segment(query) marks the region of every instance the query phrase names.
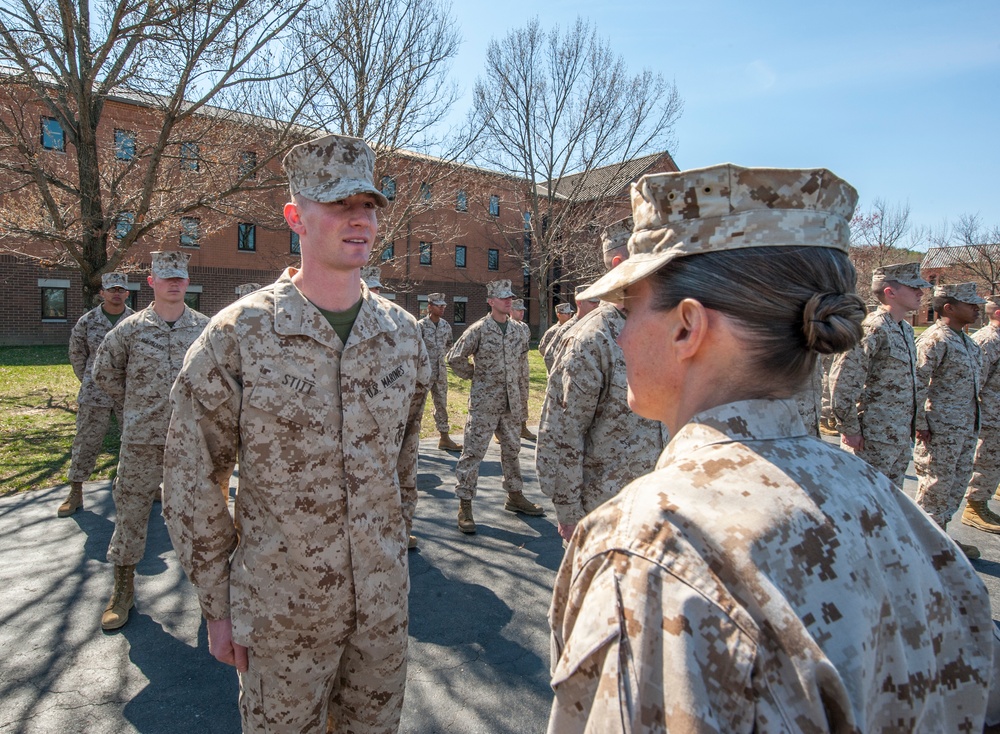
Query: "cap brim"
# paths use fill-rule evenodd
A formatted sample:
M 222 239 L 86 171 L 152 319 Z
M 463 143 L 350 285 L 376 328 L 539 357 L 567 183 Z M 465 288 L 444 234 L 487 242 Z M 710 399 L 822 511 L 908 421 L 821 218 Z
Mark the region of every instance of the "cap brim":
M 620 303 L 624 298 L 624 289 L 654 273 L 668 262 L 676 257 L 676 252 L 668 251 L 655 254 L 635 254 L 614 268 L 576 297 L 578 301 L 598 299 L 615 303 Z
M 915 288 L 926 288 L 933 287 L 933 285 L 925 280 L 921 279 L 914 279 L 916 280 L 904 281 L 897 281 L 904 285 Z M 891 280 L 891 277 L 886 279 Z
M 345 199 L 356 194 L 370 194 L 374 196 L 379 207 L 384 207 L 388 205 L 388 200 L 383 193 L 367 181 L 359 179 L 339 179 L 337 181 L 301 189 L 296 194 L 308 199 L 320 203 L 328 203 Z
M 154 276 L 165 279 L 170 278 L 189 278 L 189 272 L 175 268 L 155 268 L 150 270 Z

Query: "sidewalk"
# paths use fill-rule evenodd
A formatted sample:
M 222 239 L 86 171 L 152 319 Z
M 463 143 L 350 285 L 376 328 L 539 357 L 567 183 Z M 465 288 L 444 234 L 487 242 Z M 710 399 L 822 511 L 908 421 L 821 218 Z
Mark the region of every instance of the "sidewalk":
M 236 671 L 213 660 L 207 650 L 207 636 L 195 595 L 178 564 L 157 505 L 151 518 L 146 556 L 136 569 L 136 606 L 127 625 L 119 632 L 103 633 L 98 620 L 112 588 L 112 572 L 104 557 L 113 528 L 114 509 L 108 481 L 85 485 L 85 509 L 68 519 L 56 519 L 56 509 L 68 491 L 65 486 L 0 499 L 0 733 L 61 733 L 226 734 L 240 732 Z M 466 536 L 457 531 L 453 471 L 458 455 L 436 450 L 437 438 L 421 441 L 419 501 L 414 529 L 421 546 L 409 554 L 411 583 L 409 668 L 401 731 L 410 734 L 462 733 L 519 734 L 544 731 L 550 706 L 548 610 L 553 580 L 563 553 L 551 509 L 545 517 L 527 517 L 503 511 L 498 445 L 491 444 L 483 464 L 476 506 L 477 535 Z M 550 507 L 538 489 L 533 467 L 534 443 L 522 442 L 521 462 L 528 498 Z

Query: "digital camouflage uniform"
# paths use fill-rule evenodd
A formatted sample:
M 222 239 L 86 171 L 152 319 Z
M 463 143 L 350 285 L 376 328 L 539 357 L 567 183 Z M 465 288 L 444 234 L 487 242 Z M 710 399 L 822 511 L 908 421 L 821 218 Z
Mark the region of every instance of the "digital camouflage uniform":
M 542 354 L 547 371 L 551 371 L 553 365 L 560 349 L 562 341 L 570 330 L 580 321 L 579 313 L 575 313 L 569 320 L 562 324 L 557 324 L 554 332 L 546 344 L 544 352 Z
M 522 404 L 521 387 L 521 365 L 529 348 L 524 331 L 508 318 L 506 334 L 489 313 L 463 333 L 447 355 L 448 364 L 457 376 L 471 381 L 463 449 L 455 470 L 457 483 L 456 494 L 459 499 L 470 500 L 475 497 L 480 467 L 491 437 L 495 434 L 500 440 L 503 487 L 508 493 L 522 493 L 523 484 L 519 461 Z
M 435 324 L 428 315 L 418 322 L 430 363 L 431 374 L 429 391 L 433 401 L 436 430 L 442 433 L 450 432 L 450 426 L 447 408 L 448 376 L 444 358 L 453 344 L 453 333 L 451 325 L 442 318 Z
M 163 477 L 164 446 L 170 414 L 170 389 L 183 363 L 185 353 L 209 321 L 205 315 L 186 307 L 172 328 L 156 313 L 151 305 L 121 321 L 107 335 L 98 350 L 93 367 L 93 377 L 98 386 L 114 399 L 123 401 L 124 420 L 117 476 L 113 489 L 116 511 L 115 530 L 107 552 L 107 560 L 117 566 L 135 565 L 144 555 L 149 515 Z
M 917 391 L 917 406 L 914 424 L 916 431 L 931 430 L 930 442 L 918 441 L 914 452 L 914 465 L 919 480 L 915 501 L 942 527 L 948 523 L 960 505 L 972 474 L 975 450 L 980 426 L 980 416 L 978 399 L 981 373 L 981 354 L 977 345 L 965 334 L 954 330 L 939 319 L 920 336 L 916 343 L 917 351 L 916 377 Z M 973 499 L 990 499 L 986 496 Z
M 968 488 L 968 498 L 976 500 L 988 500 L 993 497 L 1000 483 L 1000 330 L 994 324 L 990 323 L 973 334 L 971 338 L 981 350 L 982 360 L 982 370 L 980 394 L 981 425 L 975 457 L 973 474 Z
M 524 342 L 528 346 L 520 363 L 519 385 L 519 389 L 521 397 L 521 408 L 518 416 L 522 424 L 526 424 L 528 417 L 528 408 L 530 377 L 530 367 L 527 354 L 530 347 L 530 342 L 531 334 L 529 324 L 522 322 L 511 320 L 514 324 L 522 330 Z
M 553 501 L 558 521 L 565 525 L 575 525 L 588 513 L 616 494 L 629 482 L 651 471 L 667 440 L 666 430 L 660 423 L 639 417 L 628 408 L 626 371 L 623 353 L 616 341 L 625 323 L 624 316 L 612 304 L 604 303 L 582 320 L 578 328 L 564 340 L 562 351 L 549 376 L 541 417 L 536 452 L 536 467 L 540 488 Z
M 123 424 L 122 404 L 120 400 L 116 401 L 95 384 L 91 373 L 98 348 L 113 325 L 104 312 L 102 307 L 98 306 L 84 314 L 72 328 L 69 343 L 69 360 L 81 385 L 77 398 L 78 408 L 76 422 L 76 434 L 73 441 L 71 467 L 68 475 L 70 482 L 83 482 L 88 480 L 93 472 L 106 434 L 110 424 L 110 418 L 113 410 L 120 428 Z M 131 315 L 134 311 L 126 306 L 117 323 Z
M 241 711 L 245 732 L 325 732 L 328 715 L 341 732 L 395 732 L 399 722 L 406 671 L 408 567 L 407 532 L 415 508 L 419 425 L 431 369 L 415 318 L 363 287 L 361 308 L 345 345 L 322 314 L 294 287 L 291 267 L 278 280 L 218 313 L 193 347 L 170 396 L 173 406 L 165 471 L 164 514 L 178 558 L 196 589 L 206 620 L 231 618 L 234 641 L 249 648 L 249 670 L 241 675 Z M 238 460 L 241 475 L 233 520 L 217 485 Z
M 543 334 L 538 343 L 538 351 L 544 358 L 549 344 L 554 337 L 556 333 L 563 324 L 556 320 Z
M 832 407 L 840 434 L 848 436 L 862 436 L 865 450 L 855 452 L 901 488 L 905 479 L 905 472 L 913 453 L 913 430 L 917 399 L 916 351 L 913 328 L 904 320 L 897 323 L 888 310 L 883 308 L 868 315 L 863 322 L 863 338 L 853 349 L 836 357 L 830 375 Z
M 820 437 L 819 429 L 821 413 L 823 382 L 823 368 L 821 359 L 817 359 L 813 369 L 804 387 L 794 397 L 799 414 L 809 434 L 815 437 Z
M 991 674 L 993 626 L 988 593 L 960 549 L 901 492 L 861 460 L 826 443 L 806 438 L 793 400 L 736 402 L 704 411 L 679 430 L 658 461 L 655 472 L 635 482 L 581 521 L 558 573 L 551 610 L 553 703 L 548 731 L 557 734 L 584 732 L 925 732 L 982 732 Z

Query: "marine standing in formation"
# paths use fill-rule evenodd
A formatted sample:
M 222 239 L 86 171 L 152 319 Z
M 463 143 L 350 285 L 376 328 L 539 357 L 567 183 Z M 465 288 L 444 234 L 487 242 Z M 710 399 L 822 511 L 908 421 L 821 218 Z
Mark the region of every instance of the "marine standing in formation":
M 453 344 L 453 333 L 451 324 L 442 318 L 447 304 L 445 293 L 431 293 L 428 297 L 427 315 L 418 322 L 431 366 L 430 394 L 433 401 L 435 426 L 440 435 L 438 449 L 450 451 L 462 451 L 462 446 L 454 442 L 449 435 L 450 423 L 447 408 L 448 378 L 445 357 Z
M 964 329 L 978 319 L 980 305 L 986 301 L 976 294 L 975 283 L 940 285 L 935 288 L 932 304 L 939 319 L 917 339 L 916 385 L 917 389 L 915 428 L 917 442 L 914 452 L 914 466 L 919 479 L 915 501 L 944 529 L 959 507 L 971 477 L 980 424 L 979 394 L 981 374 L 981 352 L 977 345 L 964 333 Z M 981 554 L 975 546 L 958 542 L 969 558 L 978 558 Z M 991 493 L 984 496 L 980 489 L 968 493 L 968 499 L 987 501 Z
M 557 530 L 564 540 L 569 540 L 576 526 L 584 516 L 618 493 L 628 483 L 652 470 L 667 440 L 666 431 L 662 424 L 637 416 L 628 406 L 628 388 L 624 358 L 617 341 L 625 322 L 624 316 L 613 304 L 603 303 L 566 338 L 550 373 L 541 415 L 535 462 L 540 489 L 552 499 L 557 518 Z M 606 229 L 601 237 L 605 265 L 610 270 L 627 260 L 631 222 L 631 217 Z
M 146 278 L 154 293 L 154 303 L 122 320 L 107 335 L 98 349 L 93 368 L 94 380 L 112 399 L 123 402 L 124 421 L 117 474 L 112 490 L 116 511 L 115 528 L 107 553 L 107 560 L 114 565 L 114 589 L 102 616 L 102 627 L 106 630 L 118 629 L 127 622 L 134 600 L 134 568 L 144 555 L 149 517 L 163 480 L 164 448 L 170 416 L 170 389 L 183 363 L 186 352 L 208 322 L 208 317 L 185 306 L 184 297 L 189 282 L 187 267 L 189 253 L 175 252 L 152 252 L 151 275 Z
M 520 412 L 521 421 L 520 438 L 533 441 L 537 440 L 537 436 L 527 427 L 530 378 L 530 369 L 526 352 L 521 364 L 520 387 L 522 402 L 522 408 Z M 511 316 L 511 321 L 523 330 L 526 341 L 530 343 L 531 334 L 529 325 L 524 322 L 525 308 L 524 300 L 519 298 L 512 301 Z
M 574 313 L 572 305 L 568 303 L 560 303 L 555 306 L 555 312 L 557 321 L 546 330 L 540 339 L 538 345 L 538 350 L 544 361 L 549 345 L 561 327 L 573 318 Z M 546 363 L 546 370 L 550 366 Z
M 387 733 L 398 729 L 406 677 L 408 568 L 407 537 L 415 506 L 419 430 L 430 368 L 416 318 L 363 286 L 359 273 L 377 239 L 376 208 L 388 203 L 372 182 L 374 153 L 362 139 L 332 135 L 294 146 L 283 160 L 292 199 L 283 209 L 287 224 L 301 238 L 301 269 L 287 268 L 277 281 L 219 312 L 193 347 L 171 394 L 172 408 L 165 479 L 164 513 L 176 552 L 197 593 L 208 628 L 210 652 L 240 670 L 240 710 L 244 732 L 327 732 L 328 720 L 336 732 Z M 238 460 L 241 473 L 234 520 L 216 486 Z
M 576 287 L 575 296 L 577 312 L 563 324 L 558 329 L 547 344 L 543 357 L 546 368 L 550 373 L 554 363 L 558 356 L 563 340 L 580 321 L 597 308 L 600 300 L 594 299 L 582 299 L 578 297 L 588 286 L 583 284 Z
M 913 453 L 914 422 L 917 404 L 916 353 L 913 330 L 905 317 L 920 306 L 924 288 L 932 285 L 921 277 L 919 263 L 904 263 L 878 267 L 873 273 L 871 291 L 882 306 L 867 316 L 863 323 L 864 334 L 858 346 L 836 358 L 830 372 L 832 410 L 844 444 L 901 488 L 905 479 L 905 472 Z
M 962 523 L 986 532 L 1000 533 L 1000 518 L 988 507 L 988 500 L 994 496 L 1000 483 L 1000 296 L 989 296 L 985 306 L 985 312 L 989 320 L 987 325 L 975 332 L 971 338 L 981 351 L 982 373 L 980 384 L 980 408 L 981 424 L 974 461 L 973 472 L 966 495 L 967 503 L 962 518 Z
M 95 384 L 92 371 L 97 350 L 107 334 L 119 320 L 132 314 L 133 310 L 126 305 L 127 292 L 127 275 L 113 272 L 102 274 L 102 287 L 99 293 L 102 304 L 83 314 L 71 331 L 69 343 L 69 359 L 75 374 L 81 383 L 77 398 L 76 434 L 73 441 L 69 477 L 71 487 L 69 495 L 57 510 L 58 517 L 68 517 L 83 507 L 83 484 L 92 474 L 106 434 L 110 425 L 110 416 L 114 412 L 120 431 L 123 427 L 122 401 L 113 399 Z
M 995 643 L 987 589 L 956 545 L 890 482 L 857 457 L 807 435 L 791 396 L 810 374 L 817 355 L 849 349 L 860 337 L 865 305 L 855 294 L 855 272 L 848 257 L 849 223 L 858 195 L 847 183 L 825 170 L 748 169 L 724 165 L 699 170 L 642 176 L 631 191 L 635 224 L 628 261 L 606 275 L 588 292 L 625 305 L 627 319 L 619 339 L 627 365 L 630 407 L 641 415 L 665 423 L 672 436 L 655 469 L 580 521 L 558 573 L 550 615 L 553 642 L 551 733 L 645 731 L 728 732 L 982 732 Z
M 521 392 L 521 365 L 530 347 L 523 331 L 509 320 L 513 296 L 509 280 L 498 280 L 487 283 L 487 300 L 491 312 L 467 328 L 447 355 L 448 364 L 457 376 L 472 381 L 469 397 L 469 410 L 464 437 L 464 447 L 455 469 L 457 483 L 455 491 L 460 503 L 457 528 L 464 533 L 475 533 L 476 527 L 472 511 L 481 463 L 492 435 L 496 434 L 500 440 L 503 487 L 507 492 L 504 509 L 529 515 L 543 515 L 542 508 L 524 498 L 522 477 L 519 462 L 522 401 Z

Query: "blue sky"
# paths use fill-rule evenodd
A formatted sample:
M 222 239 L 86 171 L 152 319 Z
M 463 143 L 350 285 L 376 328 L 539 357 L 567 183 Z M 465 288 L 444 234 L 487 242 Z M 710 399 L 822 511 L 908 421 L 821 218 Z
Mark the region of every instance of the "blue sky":
M 877 196 L 892 205 L 909 202 L 913 225 L 936 228 L 965 214 L 979 214 L 985 226 L 1000 225 L 1000 144 L 1000 0 L 949 0 L 793 2 L 634 0 L 628 3 L 506 0 L 496 4 L 454 0 L 453 11 L 465 40 L 452 72 L 467 95 L 458 105 L 464 111 L 470 103 L 472 85 L 482 70 L 487 43 L 537 15 L 544 28 L 569 25 L 578 14 L 592 21 L 634 72 L 647 67 L 675 81 L 685 106 L 677 130 L 676 162 L 683 169 L 728 162 L 749 166 L 828 167 L 859 189 L 862 210 Z

